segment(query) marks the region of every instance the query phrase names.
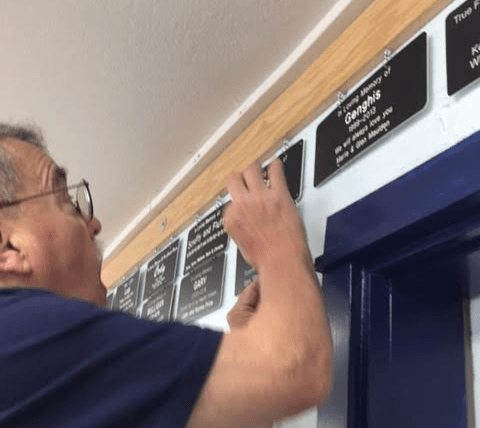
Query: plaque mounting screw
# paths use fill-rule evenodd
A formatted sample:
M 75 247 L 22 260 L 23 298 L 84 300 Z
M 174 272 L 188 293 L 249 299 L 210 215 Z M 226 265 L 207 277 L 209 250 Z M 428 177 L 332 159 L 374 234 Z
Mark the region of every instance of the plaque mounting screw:
M 163 231 L 166 229 L 167 225 L 167 220 L 168 219 L 164 218 L 162 219 L 161 220 L 159 226 L 160 230 Z
M 388 63 L 392 58 L 392 51 L 389 49 L 385 49 L 384 54 L 384 59 L 385 63 Z

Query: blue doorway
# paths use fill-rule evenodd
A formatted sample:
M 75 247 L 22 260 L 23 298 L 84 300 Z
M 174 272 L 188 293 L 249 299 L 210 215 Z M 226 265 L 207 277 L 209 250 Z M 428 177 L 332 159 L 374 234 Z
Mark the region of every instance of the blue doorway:
M 469 356 L 468 301 L 480 294 L 480 134 L 479 132 L 407 174 L 328 218 L 324 254 L 316 260 L 316 269 L 324 274 L 324 290 L 333 330 L 336 356 L 335 384 L 328 417 L 319 412 L 319 423 L 335 420 L 334 426 L 369 427 L 467 427 L 469 397 L 473 394 L 469 380 Z

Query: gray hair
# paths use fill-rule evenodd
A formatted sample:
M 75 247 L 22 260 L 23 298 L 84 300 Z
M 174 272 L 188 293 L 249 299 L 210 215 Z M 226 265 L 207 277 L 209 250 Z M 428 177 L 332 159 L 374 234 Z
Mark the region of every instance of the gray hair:
M 13 138 L 29 143 L 47 153 L 42 134 L 39 128 L 34 126 L 27 126 L 13 125 L 0 123 L 0 201 L 8 201 L 14 199 L 19 183 L 18 175 L 10 158 L 8 151 L 2 146 L 1 141 L 6 139 Z

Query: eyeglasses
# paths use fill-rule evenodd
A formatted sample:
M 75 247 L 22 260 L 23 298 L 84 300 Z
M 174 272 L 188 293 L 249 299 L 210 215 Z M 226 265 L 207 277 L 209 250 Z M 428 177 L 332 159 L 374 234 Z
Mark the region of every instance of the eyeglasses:
M 93 217 L 93 204 L 88 182 L 83 179 L 80 183 L 46 192 L 11 201 L 0 202 L 0 209 L 17 205 L 23 202 L 31 200 L 40 197 L 62 192 L 68 190 L 77 189 L 74 197 L 71 197 L 71 204 L 75 207 L 76 211 L 84 217 L 86 221 L 91 221 Z

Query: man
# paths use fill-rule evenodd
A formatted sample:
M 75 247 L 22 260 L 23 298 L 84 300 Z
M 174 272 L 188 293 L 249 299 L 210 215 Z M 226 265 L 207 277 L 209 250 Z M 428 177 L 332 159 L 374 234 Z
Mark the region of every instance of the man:
M 67 188 L 66 174 L 47 154 L 38 135 L 25 128 L 0 125 L 0 383 L 0 427 L 38 427 L 247 427 L 265 425 L 323 402 L 330 392 L 332 373 L 332 345 L 325 308 L 300 218 L 288 193 L 280 161 L 274 162 L 269 169 L 269 186 L 265 185 L 259 165 L 252 165 L 244 173 L 231 175 L 226 183 L 233 200 L 224 213 L 225 229 L 236 242 L 244 257 L 258 272 L 259 280 L 244 292 L 229 316 L 232 331 L 225 335 L 205 329 L 173 323 L 155 323 L 104 310 L 105 290 L 100 278 L 101 265 L 94 239 L 102 228 L 93 214 L 93 206 L 86 181 L 74 186 L 78 196 L 72 201 Z

